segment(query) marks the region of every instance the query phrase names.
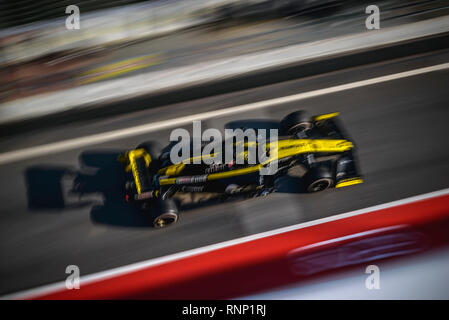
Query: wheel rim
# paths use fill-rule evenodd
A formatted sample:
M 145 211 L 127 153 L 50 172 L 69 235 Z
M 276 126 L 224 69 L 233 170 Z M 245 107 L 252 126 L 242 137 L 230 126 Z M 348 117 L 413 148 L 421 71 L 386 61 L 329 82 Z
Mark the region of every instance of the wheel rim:
M 308 189 L 311 192 L 317 192 L 322 191 L 326 189 L 331 185 L 331 181 L 328 179 L 319 179 L 311 184 Z
M 167 226 L 177 221 L 177 215 L 172 213 L 167 213 L 169 214 L 164 214 L 156 218 L 153 223 L 155 228 L 162 228 Z
M 309 122 L 301 122 L 303 123 L 299 123 L 290 128 L 289 132 L 288 133 L 290 134 L 294 132 L 295 131 L 299 131 L 297 130 L 303 131 L 311 129 L 313 126 L 313 124 Z

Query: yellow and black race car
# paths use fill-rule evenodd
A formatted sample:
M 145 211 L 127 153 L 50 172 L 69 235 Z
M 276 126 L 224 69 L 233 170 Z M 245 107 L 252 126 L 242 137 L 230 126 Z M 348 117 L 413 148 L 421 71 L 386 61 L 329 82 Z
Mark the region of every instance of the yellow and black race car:
M 243 141 L 243 148 L 237 148 L 238 142 L 233 142 L 235 157 L 242 156 L 243 162 L 230 161 L 226 162 L 223 154 L 220 161 L 209 164 L 186 158 L 177 163 L 171 161 L 170 152 L 173 144 L 162 149 L 157 147 L 157 143 L 147 142 L 140 144 L 137 148 L 127 151 L 119 156 L 119 160 L 123 165 L 128 177 L 126 184 L 126 201 L 135 203 L 145 209 L 150 208 L 154 227 L 160 228 L 176 222 L 178 218 L 176 195 L 188 193 L 215 193 L 225 198 L 237 195 L 263 196 L 275 191 L 280 177 L 286 175 L 290 168 L 300 166 L 304 173 L 301 178 L 306 192 L 317 192 L 333 187 L 338 188 L 358 184 L 362 182 L 354 152 L 354 143 L 349 140 L 340 123 L 337 112 L 310 117 L 303 111 L 296 111 L 283 118 L 279 125 L 280 133 L 276 142 L 269 138 L 264 141 L 266 153 L 263 161 L 249 164 L 248 153 L 251 142 Z M 262 168 L 273 167 L 271 174 L 262 173 Z

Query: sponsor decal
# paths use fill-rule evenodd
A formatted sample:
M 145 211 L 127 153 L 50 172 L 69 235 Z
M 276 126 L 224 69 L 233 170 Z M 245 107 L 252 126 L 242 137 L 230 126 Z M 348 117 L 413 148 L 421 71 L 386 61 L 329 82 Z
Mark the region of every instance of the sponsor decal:
M 184 184 L 195 183 L 199 183 L 207 181 L 207 179 L 208 175 L 199 175 L 197 176 L 190 176 L 180 177 L 176 179 L 176 184 Z

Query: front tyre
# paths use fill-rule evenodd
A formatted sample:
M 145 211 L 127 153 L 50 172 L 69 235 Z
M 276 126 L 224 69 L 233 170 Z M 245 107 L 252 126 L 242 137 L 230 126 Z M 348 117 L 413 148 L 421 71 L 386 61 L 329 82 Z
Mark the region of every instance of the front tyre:
M 331 172 L 328 168 L 324 167 L 314 167 L 309 170 L 304 176 L 305 186 L 306 190 L 311 193 L 325 190 L 332 186 L 334 182 L 333 176 Z
M 310 118 L 304 110 L 300 110 L 295 112 L 291 113 L 286 116 L 281 120 L 280 127 L 282 134 L 287 135 L 292 135 L 309 130 L 313 127 L 313 123 Z

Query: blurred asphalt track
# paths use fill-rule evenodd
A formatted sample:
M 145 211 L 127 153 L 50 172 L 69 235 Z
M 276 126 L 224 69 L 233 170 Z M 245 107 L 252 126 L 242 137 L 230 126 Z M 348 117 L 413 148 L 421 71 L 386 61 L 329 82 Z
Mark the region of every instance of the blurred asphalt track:
M 82 275 L 265 231 L 449 187 L 449 142 L 447 138 L 449 95 L 448 91 L 449 73 L 448 69 L 316 97 L 304 100 L 207 120 L 202 123 L 203 130 L 211 127 L 221 129 L 231 121 L 250 119 L 279 119 L 293 110 L 304 109 L 314 114 L 338 111 L 349 133 L 358 145 L 358 154 L 365 183 L 358 186 L 330 190 L 317 194 L 302 194 L 294 178 L 287 178 L 279 192 L 268 197 L 206 206 L 184 211 L 178 224 L 162 230 L 153 230 L 144 216 L 129 209 L 115 198 L 117 191 L 115 176 L 106 173 L 96 181 L 109 191 L 103 204 L 101 195 L 84 197 L 65 208 L 29 208 L 25 175 L 34 169 L 33 179 L 43 178 L 49 182 L 63 168 L 79 168 L 79 155 L 121 150 L 134 147 L 145 139 L 167 142 L 172 128 L 104 143 L 0 165 L 1 186 L 0 203 L 0 295 L 66 279 L 66 265 L 78 264 Z M 309 78 L 285 82 L 259 88 L 156 108 L 101 120 L 80 122 L 0 138 L 1 153 L 30 147 L 163 120 L 173 119 L 187 115 L 260 101 L 449 62 L 449 50 L 429 54 L 339 71 Z M 38 193 L 56 191 L 43 187 Z M 93 199 L 97 203 L 91 204 L 86 199 Z

